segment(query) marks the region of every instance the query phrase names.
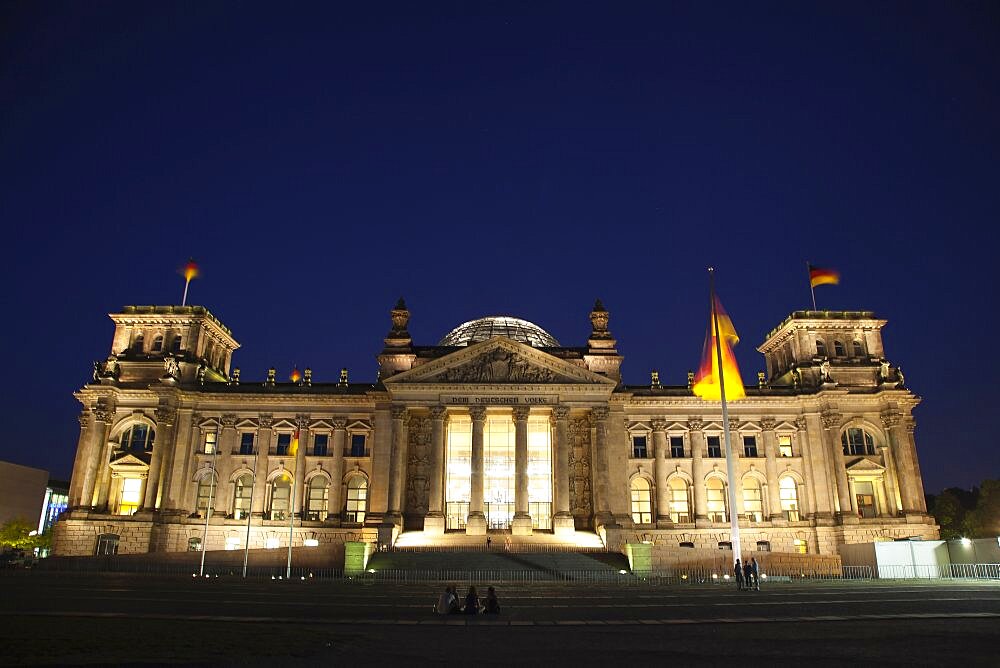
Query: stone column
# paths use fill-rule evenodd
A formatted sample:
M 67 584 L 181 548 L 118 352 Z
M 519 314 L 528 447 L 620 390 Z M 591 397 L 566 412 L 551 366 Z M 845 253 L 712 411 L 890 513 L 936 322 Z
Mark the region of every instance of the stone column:
M 896 516 L 899 510 L 896 488 L 896 474 L 895 467 L 890 450 L 888 445 L 880 445 L 879 448 L 885 468 L 884 479 L 884 483 L 886 490 L 887 502 L 885 508 L 885 513 L 891 516 Z
M 268 460 L 273 438 L 273 414 L 260 414 L 258 419 L 257 452 L 255 466 L 255 475 L 251 515 L 259 517 L 263 517 L 265 511 L 266 493 L 268 470 Z
M 652 436 L 654 455 L 654 474 L 656 489 L 656 522 L 658 526 L 670 526 L 669 510 L 670 492 L 667 482 L 668 474 L 666 420 L 662 419 L 652 419 Z
M 344 475 L 343 467 L 344 459 L 344 451 L 346 447 L 346 419 L 335 419 L 332 421 L 333 427 L 331 473 L 331 482 L 328 506 L 328 520 L 333 519 L 335 523 L 339 523 L 343 509 L 341 497 L 342 493 L 342 483 Z
M 836 437 L 842 422 L 842 416 L 834 412 L 828 411 L 821 414 L 821 418 L 824 430 L 824 437 L 828 447 L 833 453 L 832 459 L 836 474 L 836 483 L 842 522 L 852 523 L 857 521 L 857 508 L 850 487 L 849 479 L 846 469 L 846 461 L 842 445 Z
M 922 484 L 916 464 L 915 452 L 906 426 L 902 422 L 900 413 L 893 411 L 886 411 L 881 415 L 882 421 L 888 433 L 892 454 L 897 466 L 897 477 L 903 515 L 910 515 L 921 514 L 924 508 Z
M 294 501 L 293 511 L 296 517 L 302 518 L 304 513 L 305 485 L 306 464 L 305 460 L 306 452 L 310 443 L 310 432 L 309 428 L 310 416 L 305 414 L 296 415 L 296 422 L 299 434 L 299 444 L 295 456 L 295 485 L 296 491 Z
M 575 523 L 571 511 L 571 501 L 569 487 L 569 482 L 571 474 L 569 460 L 570 445 L 568 420 L 570 409 L 566 406 L 556 406 L 553 411 L 553 417 L 555 424 L 556 447 L 555 451 L 556 459 L 554 468 L 556 477 L 555 492 L 556 511 L 553 517 L 553 529 L 556 536 L 571 536 L 575 531 Z
M 229 481 L 232 474 L 234 461 L 232 453 L 237 443 L 237 432 L 235 427 L 238 417 L 234 414 L 226 414 L 221 416 L 220 421 L 222 426 L 216 444 L 216 468 L 217 480 L 213 500 L 213 512 L 223 513 L 223 517 L 231 511 L 234 487 Z
M 392 422 L 390 467 L 388 485 L 388 510 L 385 522 L 389 524 L 400 525 L 402 521 L 401 510 L 403 464 L 406 447 L 406 424 L 407 410 L 405 406 L 399 405 L 393 405 L 391 409 Z
M 155 413 L 156 422 L 157 424 L 142 507 L 146 511 L 154 511 L 157 506 L 156 502 L 159 493 L 163 491 L 160 487 L 161 470 L 164 460 L 173 444 L 173 429 L 176 417 L 176 411 L 169 408 L 158 408 Z
M 93 419 L 93 415 L 91 411 L 84 409 L 79 415 L 80 432 L 71 479 L 69 494 L 69 508 L 76 508 L 83 505 L 81 501 L 83 485 L 88 459 L 88 450 L 90 442 L 89 436 L 92 429 L 91 423 Z
M 193 415 L 191 409 L 178 409 L 174 431 L 175 435 L 170 462 L 169 481 L 164 499 L 161 503 L 161 510 L 169 509 L 178 512 L 183 508 L 184 492 L 188 482 L 185 478 L 185 468 L 193 456 L 193 452 L 190 446 L 191 439 Z
M 773 417 L 762 417 L 760 423 L 762 434 L 763 446 L 765 454 L 765 474 L 767 481 L 768 516 L 772 522 L 783 519 L 780 504 L 780 488 L 778 480 L 777 461 L 777 439 L 774 431 L 777 423 Z
M 610 509 L 609 496 L 609 471 L 608 419 L 610 411 L 607 406 L 598 406 L 591 409 L 591 416 L 595 430 L 595 457 L 597 469 L 597 480 L 598 506 L 594 524 L 608 526 L 618 526 Z
M 730 423 L 731 450 L 730 455 L 733 459 L 733 470 L 735 479 L 727 482 L 734 487 L 732 498 L 735 502 L 735 509 L 729 509 L 733 512 L 735 512 L 738 519 L 744 519 L 744 504 L 741 467 L 740 461 L 743 456 L 743 445 L 742 436 L 739 430 L 739 420 L 731 417 Z M 727 491 L 727 506 L 729 503 L 728 489 Z
M 703 459 L 706 445 L 705 436 L 703 430 L 704 422 L 701 417 L 693 417 L 688 420 L 692 461 L 692 494 L 694 498 L 694 519 L 697 525 L 708 526 L 707 509 L 707 500 L 705 488 L 705 475 Z
M 529 513 L 528 470 L 528 428 L 527 424 L 530 410 L 528 406 L 514 406 L 513 411 L 513 417 L 515 425 L 515 513 L 512 523 L 512 535 L 532 535 L 532 521 Z
M 444 468 L 445 454 L 445 421 L 447 410 L 444 406 L 431 406 L 430 411 L 431 432 L 430 449 L 430 470 L 428 511 L 424 521 L 424 534 L 443 535 L 445 530 L 445 519 L 443 511 Z
M 914 436 L 915 430 L 915 423 L 910 419 L 901 426 L 901 430 L 905 435 L 905 440 L 912 464 L 912 468 L 913 482 L 915 490 L 915 509 L 922 514 L 926 514 L 926 502 L 922 480 L 922 476 L 917 455 Z
M 95 419 L 94 427 L 91 431 L 91 437 L 81 493 L 80 506 L 89 507 L 93 505 L 95 488 L 99 475 L 103 473 L 101 466 L 107 444 L 107 437 L 109 428 L 114 417 L 114 409 L 96 408 L 92 411 Z M 106 460 L 103 466 L 107 466 Z
M 835 487 L 830 480 L 834 463 L 826 445 L 821 421 L 818 413 L 811 413 L 796 420 L 796 425 L 799 430 L 799 443 L 802 450 L 803 467 L 805 471 L 806 482 L 812 490 L 814 502 L 812 506 L 815 516 L 820 519 L 829 521 L 833 519 Z
M 472 420 L 471 487 L 470 508 L 466 526 L 467 535 L 485 535 L 487 528 L 484 510 L 484 431 L 486 411 L 485 407 L 477 406 L 469 408 Z

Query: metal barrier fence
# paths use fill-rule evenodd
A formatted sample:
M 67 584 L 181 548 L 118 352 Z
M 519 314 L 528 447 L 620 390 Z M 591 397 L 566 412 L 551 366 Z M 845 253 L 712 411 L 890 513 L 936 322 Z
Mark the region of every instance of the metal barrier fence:
M 379 545 L 377 552 L 422 553 L 435 553 L 446 552 L 514 554 L 559 553 L 584 553 L 589 554 L 602 553 L 621 553 L 621 551 L 612 549 L 602 546 L 578 546 L 571 544 L 540 544 L 520 543 L 506 544 L 500 540 L 495 540 L 488 546 L 484 543 L 475 544 L 435 545 Z

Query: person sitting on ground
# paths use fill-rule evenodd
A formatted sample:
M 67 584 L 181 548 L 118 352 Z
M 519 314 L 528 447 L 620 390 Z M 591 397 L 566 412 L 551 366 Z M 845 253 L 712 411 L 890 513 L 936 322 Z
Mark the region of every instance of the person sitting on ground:
M 436 614 L 449 614 L 453 606 L 457 605 L 457 602 L 451 586 L 446 586 L 445 590 L 439 597 L 435 610 Z
M 451 594 L 450 605 L 449 609 L 448 614 L 460 614 L 462 611 L 458 595 L 457 594 L 457 590 L 455 586 L 450 587 Z
M 480 609 L 480 602 L 476 590 L 474 586 L 470 586 L 465 601 L 464 613 L 468 615 L 473 615 L 479 613 Z
M 484 606 L 484 614 L 500 614 L 500 608 L 497 596 L 493 586 L 489 586 Z

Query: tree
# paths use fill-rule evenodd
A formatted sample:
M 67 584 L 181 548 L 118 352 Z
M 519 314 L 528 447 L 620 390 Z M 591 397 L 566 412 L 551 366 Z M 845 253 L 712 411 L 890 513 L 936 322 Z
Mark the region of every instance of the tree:
M 0 546 L 14 549 L 27 550 L 35 547 L 37 537 L 30 534 L 36 529 L 23 518 L 15 518 L 0 526 Z
M 974 510 L 969 513 L 967 520 L 969 531 L 969 537 L 986 538 L 1000 535 L 1000 479 L 989 479 L 983 481 L 979 489 L 978 501 Z
M 940 527 L 941 538 L 945 540 L 952 540 L 965 536 L 965 525 L 966 513 L 958 496 L 951 489 L 947 489 L 935 496 L 929 497 L 931 507 L 930 511 Z

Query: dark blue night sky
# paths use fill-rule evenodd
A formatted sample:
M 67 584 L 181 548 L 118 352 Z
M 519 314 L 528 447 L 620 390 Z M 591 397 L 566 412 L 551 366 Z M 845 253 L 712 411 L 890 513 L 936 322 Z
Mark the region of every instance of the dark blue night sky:
M 316 381 L 332 381 L 346 365 L 353 381 L 373 380 L 390 309 L 402 294 L 413 312 L 410 329 L 417 344 L 432 344 L 462 321 L 490 314 L 515 314 L 548 329 L 563 345 L 583 345 L 589 332 L 588 312 L 599 296 L 610 311 L 628 383 L 645 383 L 655 367 L 665 384 L 681 384 L 698 362 L 707 319 L 707 265 L 717 266 L 719 293 L 743 339 L 736 351 L 747 383 L 764 367 L 755 345 L 791 311 L 810 306 L 805 260 L 841 270 L 842 285 L 816 288 L 820 309 L 870 309 L 886 319 L 885 350 L 919 396 L 917 442 L 927 490 L 971 485 L 1000 472 L 993 394 L 997 383 L 996 234 L 1000 193 L 1000 11 L 995 3 L 604 3 L 292 3 L 13 3 L 0 9 L 0 209 L 5 238 L 2 406 L 6 417 L 0 459 L 46 468 L 56 477 L 69 477 L 78 431 L 75 391 L 89 378 L 91 361 L 108 355 L 113 327 L 106 314 L 126 304 L 179 304 L 184 283 L 176 270 L 194 255 L 204 274 L 192 283 L 189 303 L 205 305 L 231 328 L 243 347 L 234 357 L 244 382 L 261 379 L 271 364 L 286 378 L 293 364 L 312 367 Z

